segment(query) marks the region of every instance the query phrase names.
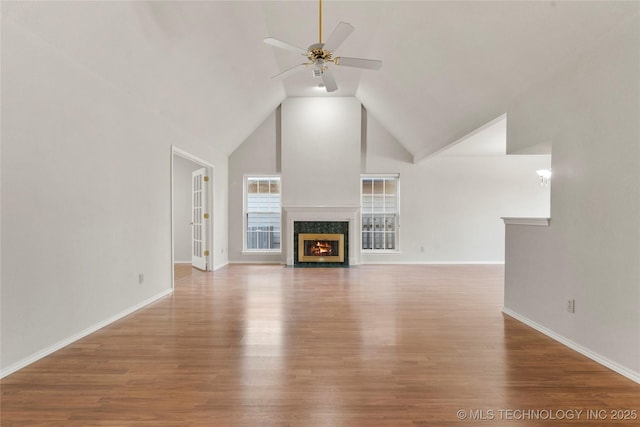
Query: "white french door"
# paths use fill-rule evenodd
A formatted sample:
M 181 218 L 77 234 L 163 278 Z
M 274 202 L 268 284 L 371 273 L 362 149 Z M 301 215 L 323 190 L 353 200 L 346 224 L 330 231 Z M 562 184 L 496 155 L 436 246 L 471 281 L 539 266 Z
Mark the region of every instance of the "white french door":
M 192 234 L 191 232 L 192 240 L 191 244 L 192 250 L 192 266 L 202 270 L 207 270 L 207 260 L 209 253 L 207 246 L 207 223 L 209 216 L 207 209 L 207 202 L 206 198 L 208 177 L 206 175 L 206 168 L 202 168 L 192 172 Z

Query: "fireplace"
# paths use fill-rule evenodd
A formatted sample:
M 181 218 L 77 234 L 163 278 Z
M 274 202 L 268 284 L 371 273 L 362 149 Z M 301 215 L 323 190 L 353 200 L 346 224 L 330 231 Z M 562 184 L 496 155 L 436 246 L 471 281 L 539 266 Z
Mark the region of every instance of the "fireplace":
M 294 266 L 299 267 L 349 267 L 349 223 L 345 221 L 295 221 L 294 224 L 293 242 Z
M 344 263 L 344 234 L 315 233 L 298 233 L 298 262 L 333 262 Z
M 347 267 L 359 264 L 360 256 L 359 244 L 360 240 L 360 206 L 283 206 L 283 227 L 282 248 L 286 265 L 298 267 Z M 344 262 L 329 262 L 299 261 L 299 233 L 318 234 L 343 234 L 343 246 Z

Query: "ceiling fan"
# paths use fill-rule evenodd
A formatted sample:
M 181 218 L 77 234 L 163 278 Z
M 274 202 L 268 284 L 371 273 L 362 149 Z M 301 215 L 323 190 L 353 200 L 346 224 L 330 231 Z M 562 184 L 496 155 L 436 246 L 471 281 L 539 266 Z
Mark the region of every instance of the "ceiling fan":
M 274 38 L 268 38 L 264 39 L 265 43 L 279 48 L 297 53 L 307 57 L 309 61 L 292 67 L 277 75 L 272 77 L 272 79 L 282 79 L 302 70 L 310 67 L 314 77 L 321 78 L 327 92 L 335 92 L 338 88 L 335 79 L 327 64 L 333 64 L 337 66 L 344 66 L 365 69 L 377 70 L 381 68 L 383 62 L 378 60 L 344 57 L 334 57 L 333 53 L 346 39 L 354 30 L 354 27 L 348 23 L 340 22 L 333 31 L 326 43 L 322 43 L 322 0 L 319 0 L 319 42 L 311 45 L 306 50 Z

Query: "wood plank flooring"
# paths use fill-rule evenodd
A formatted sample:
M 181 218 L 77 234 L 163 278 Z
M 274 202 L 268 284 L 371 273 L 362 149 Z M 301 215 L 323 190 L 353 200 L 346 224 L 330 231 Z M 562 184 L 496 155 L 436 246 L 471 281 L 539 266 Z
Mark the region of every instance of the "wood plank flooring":
M 499 266 L 363 266 L 347 269 L 296 269 L 279 266 L 231 265 L 211 274 L 177 266 L 175 293 L 65 348 L 2 380 L 1 426 L 188 426 L 410 426 L 489 425 L 493 426 L 636 425 L 638 420 L 613 420 L 614 410 L 640 411 L 640 386 L 502 314 L 503 268 Z

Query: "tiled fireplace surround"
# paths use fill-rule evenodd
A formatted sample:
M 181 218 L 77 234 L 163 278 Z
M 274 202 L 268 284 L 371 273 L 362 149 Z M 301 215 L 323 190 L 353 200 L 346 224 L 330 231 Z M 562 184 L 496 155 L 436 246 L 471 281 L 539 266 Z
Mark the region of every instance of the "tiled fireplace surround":
M 285 229 L 285 234 L 282 239 L 286 265 L 293 266 L 297 255 L 294 251 L 294 223 L 298 221 L 310 222 L 314 221 L 323 222 L 348 222 L 349 229 L 348 236 L 348 264 L 351 266 L 360 264 L 360 232 L 360 207 L 343 207 L 313 206 L 311 207 L 289 206 L 283 208 Z

